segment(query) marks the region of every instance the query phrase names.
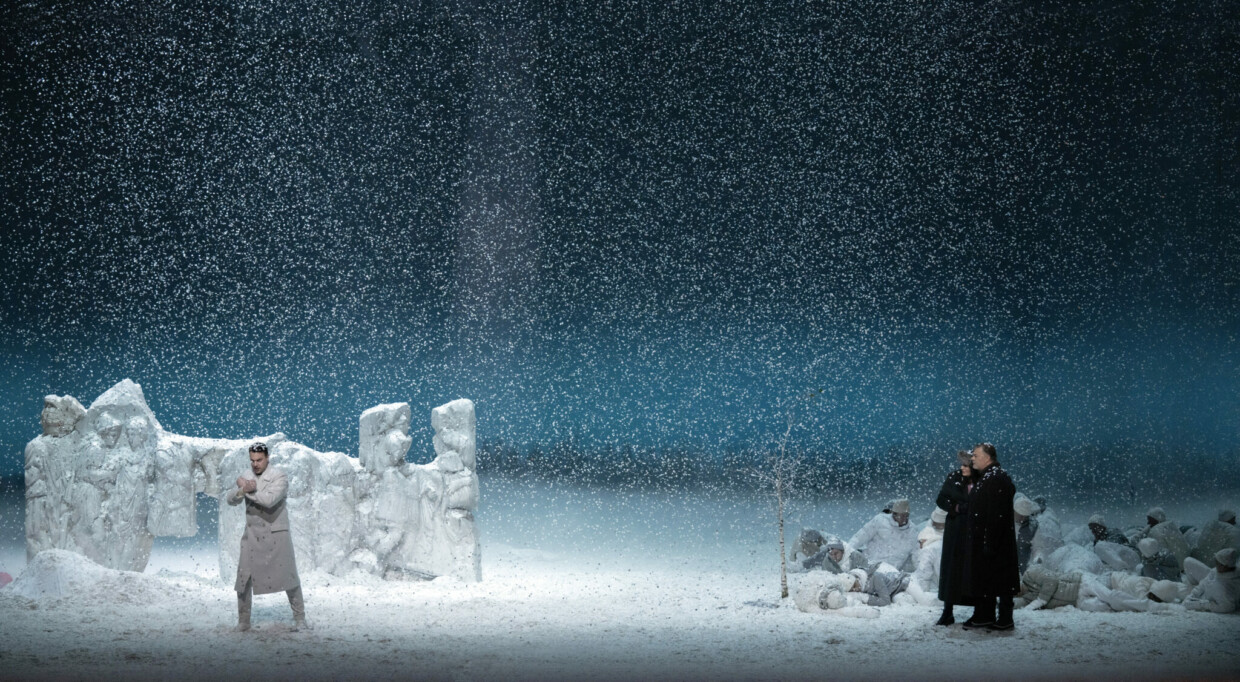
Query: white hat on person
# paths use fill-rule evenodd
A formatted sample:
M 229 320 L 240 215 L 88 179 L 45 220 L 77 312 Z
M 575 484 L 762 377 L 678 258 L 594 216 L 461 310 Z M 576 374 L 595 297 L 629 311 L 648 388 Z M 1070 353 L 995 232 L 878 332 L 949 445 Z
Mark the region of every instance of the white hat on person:
M 1215 553 L 1214 558 L 1217 564 L 1233 568 L 1236 566 L 1237 554 L 1237 549 L 1228 547 L 1230 548 L 1225 548 Z
M 1016 513 L 1026 517 L 1031 516 L 1037 511 L 1037 505 L 1029 498 L 1021 493 L 1017 493 L 1013 502 L 1013 508 Z
M 1170 580 L 1158 580 L 1153 583 L 1148 592 L 1156 597 L 1161 601 L 1167 603 L 1175 603 L 1179 598 L 1179 588 L 1178 583 Z

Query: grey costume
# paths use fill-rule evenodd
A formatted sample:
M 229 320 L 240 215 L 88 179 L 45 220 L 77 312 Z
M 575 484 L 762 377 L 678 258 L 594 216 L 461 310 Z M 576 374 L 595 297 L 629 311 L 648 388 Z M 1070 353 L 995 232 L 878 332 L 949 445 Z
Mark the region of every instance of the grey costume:
M 868 563 L 864 554 L 858 550 L 853 550 L 838 562 L 834 561 L 829 555 L 829 548 L 824 547 L 814 555 L 802 561 L 802 566 L 807 569 L 822 569 L 834 574 L 840 574 L 855 568 L 867 569 Z
M 287 593 L 296 623 L 304 622 L 304 603 L 297 571 L 286 506 L 288 483 L 286 475 L 281 470 L 269 466 L 263 474 L 255 479 L 251 474 L 245 477 L 258 482 L 255 492 L 244 493 L 238 488 L 226 499 L 230 505 L 246 503 L 246 527 L 242 537 L 235 589 L 238 594 L 239 623 L 248 627 L 253 594 L 265 594 L 283 591 Z
M 911 574 L 903 571 L 876 570 L 870 577 L 863 590 L 868 594 L 867 605 L 879 607 L 891 604 L 894 596 L 906 590 L 910 582 Z
M 821 532 L 814 529 L 804 528 L 800 533 L 797 540 L 793 545 L 789 559 L 795 561 L 800 557 L 803 561 L 814 556 L 827 541 Z

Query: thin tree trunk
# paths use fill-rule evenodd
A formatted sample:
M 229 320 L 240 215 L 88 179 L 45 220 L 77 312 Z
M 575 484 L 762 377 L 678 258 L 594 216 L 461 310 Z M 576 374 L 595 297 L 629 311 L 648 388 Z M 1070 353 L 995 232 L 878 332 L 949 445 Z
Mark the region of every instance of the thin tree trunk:
M 782 470 L 777 476 L 778 523 L 779 533 L 779 548 L 781 559 L 781 573 L 780 577 L 781 591 L 781 599 L 789 596 L 787 581 L 785 544 L 783 511 L 782 490 Z
M 782 489 L 783 474 L 786 467 L 786 446 L 793 424 L 792 415 L 788 414 L 786 432 L 780 442 L 779 455 L 776 465 L 776 486 L 778 515 L 779 547 L 781 562 L 781 599 L 788 597 L 785 544 Z

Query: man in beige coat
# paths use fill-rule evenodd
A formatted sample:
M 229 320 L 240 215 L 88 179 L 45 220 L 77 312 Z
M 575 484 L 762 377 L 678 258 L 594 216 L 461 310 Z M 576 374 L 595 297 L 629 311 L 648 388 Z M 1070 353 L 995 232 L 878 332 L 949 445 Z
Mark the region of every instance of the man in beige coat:
M 262 442 L 249 446 L 249 457 L 253 476 L 240 476 L 236 481 L 237 488 L 227 498 L 229 505 L 246 504 L 246 527 L 241 540 L 240 553 L 235 589 L 238 594 L 238 631 L 249 631 L 253 594 L 265 594 L 286 591 L 294 616 L 294 630 L 307 628 L 304 609 L 304 602 L 297 571 L 286 506 L 288 483 L 286 475 L 279 468 L 269 467 L 268 447 Z

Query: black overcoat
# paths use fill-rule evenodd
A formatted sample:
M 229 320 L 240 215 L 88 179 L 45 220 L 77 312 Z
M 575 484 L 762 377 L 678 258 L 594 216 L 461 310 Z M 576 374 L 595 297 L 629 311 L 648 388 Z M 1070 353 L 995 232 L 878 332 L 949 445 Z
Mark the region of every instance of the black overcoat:
M 968 580 L 968 565 L 971 547 L 968 531 L 968 520 L 969 498 L 965 478 L 958 469 L 948 475 L 936 500 L 936 506 L 947 512 L 942 543 L 938 598 L 946 603 L 961 605 L 972 605 L 972 592 Z
M 974 595 L 981 596 L 1017 595 L 1020 586 L 1019 567 L 1014 521 L 1013 499 L 1017 489 L 1007 474 L 996 462 L 980 473 L 979 480 L 974 487 L 969 499 L 969 515 L 972 523 L 970 584 Z

